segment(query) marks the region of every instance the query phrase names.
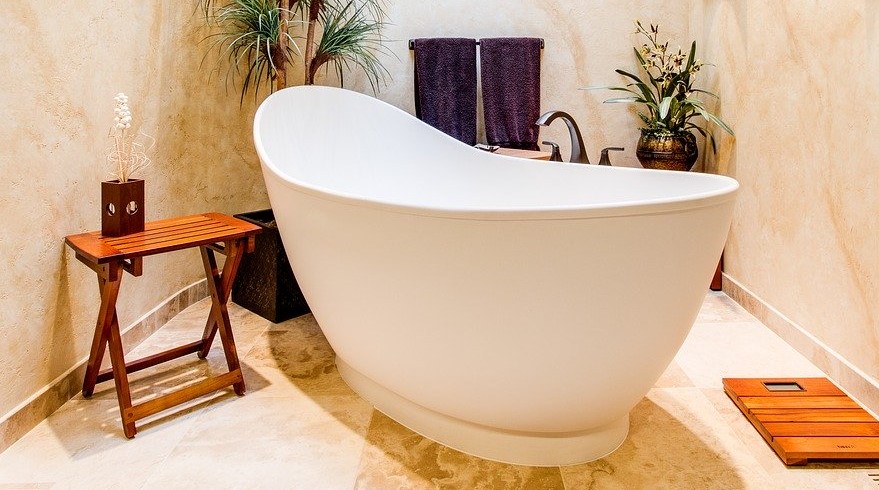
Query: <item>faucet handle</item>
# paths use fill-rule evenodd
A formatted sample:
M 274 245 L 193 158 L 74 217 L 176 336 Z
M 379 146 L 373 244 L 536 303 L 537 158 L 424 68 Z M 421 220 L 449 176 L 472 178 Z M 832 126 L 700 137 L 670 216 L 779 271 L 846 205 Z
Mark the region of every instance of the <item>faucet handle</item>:
M 561 162 L 562 160 L 559 146 L 557 143 L 549 141 L 542 141 L 541 143 L 545 145 L 551 145 L 551 154 L 550 161 L 554 161 Z
M 611 166 L 609 155 L 608 151 L 623 151 L 626 149 L 622 147 L 607 147 L 602 150 L 600 160 L 599 165 Z

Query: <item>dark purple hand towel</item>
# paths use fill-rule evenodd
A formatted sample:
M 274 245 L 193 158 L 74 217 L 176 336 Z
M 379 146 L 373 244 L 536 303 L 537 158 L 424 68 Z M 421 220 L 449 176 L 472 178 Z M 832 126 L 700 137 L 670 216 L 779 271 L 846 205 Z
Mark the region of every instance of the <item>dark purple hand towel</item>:
M 482 38 L 480 42 L 481 72 L 483 104 L 487 140 L 489 144 L 505 147 L 534 150 L 538 150 L 539 127 L 534 124 L 540 116 L 540 68 L 541 40 L 537 38 Z
M 476 113 L 477 91 L 476 64 L 476 40 L 464 38 L 426 38 L 414 40 L 415 68 L 415 88 L 416 116 L 430 125 L 471 146 L 476 143 Z

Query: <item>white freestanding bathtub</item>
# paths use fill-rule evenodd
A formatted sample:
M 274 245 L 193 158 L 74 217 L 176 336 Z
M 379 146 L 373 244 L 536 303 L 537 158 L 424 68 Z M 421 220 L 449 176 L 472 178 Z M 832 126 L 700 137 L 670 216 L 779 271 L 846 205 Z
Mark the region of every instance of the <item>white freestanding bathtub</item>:
M 268 191 L 286 251 L 314 316 L 337 354 L 337 367 L 348 384 L 383 412 L 417 432 L 446 445 L 488 459 L 527 465 L 566 465 L 600 458 L 616 449 L 627 436 L 629 411 L 649 390 L 673 358 L 694 322 L 726 239 L 737 185 L 733 179 L 714 175 L 532 161 L 494 155 L 464 145 L 398 109 L 369 96 L 334 88 L 310 86 L 284 89 L 266 98 L 255 115 L 254 136 Z

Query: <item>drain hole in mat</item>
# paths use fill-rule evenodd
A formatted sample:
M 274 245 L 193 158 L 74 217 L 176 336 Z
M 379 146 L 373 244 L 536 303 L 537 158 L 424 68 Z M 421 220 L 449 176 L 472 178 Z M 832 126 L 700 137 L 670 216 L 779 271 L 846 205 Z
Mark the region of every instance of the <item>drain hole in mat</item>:
M 802 386 L 795 381 L 790 381 L 786 382 L 763 382 L 764 387 L 771 392 L 798 392 L 805 391 Z

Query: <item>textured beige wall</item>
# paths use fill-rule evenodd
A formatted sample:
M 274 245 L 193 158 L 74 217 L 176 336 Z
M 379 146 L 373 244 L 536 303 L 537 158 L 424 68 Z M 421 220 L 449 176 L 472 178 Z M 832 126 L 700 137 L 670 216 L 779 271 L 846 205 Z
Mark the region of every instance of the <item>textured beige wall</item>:
M 694 33 L 706 43 L 708 57 L 719 65 L 717 84 L 723 98 L 722 113 L 738 131 L 734 146 L 725 144 L 716 161 L 720 169 L 738 179 L 742 185 L 726 255 L 727 274 L 873 378 L 879 378 L 879 210 L 879 103 L 879 58 L 878 1 L 801 2 L 700 0 L 693 13 Z
M 31 1 L 0 1 L 0 57 L 5 71 L 0 97 L 3 118 L 0 122 L 0 170 L 0 217 L 3 223 L 0 246 L 6 261 L 0 272 L 0 368 L 8 382 L 0 383 L 0 418 L 87 355 L 98 305 L 97 283 L 92 272 L 73 258 L 62 242 L 65 235 L 100 227 L 100 181 L 109 176 L 104 157 L 116 91 L 128 93 L 136 123 L 158 140 L 151 167 L 145 171 L 147 220 L 206 211 L 240 212 L 268 205 L 250 137 L 252 103 L 239 110 L 237 98 L 196 72 L 202 55 L 197 44 L 201 22 L 190 3 L 171 0 L 131 1 L 78 0 L 57 5 Z M 118 309 L 122 326 L 127 326 L 170 295 L 203 276 L 197 250 L 146 259 L 143 278 L 124 277 Z

